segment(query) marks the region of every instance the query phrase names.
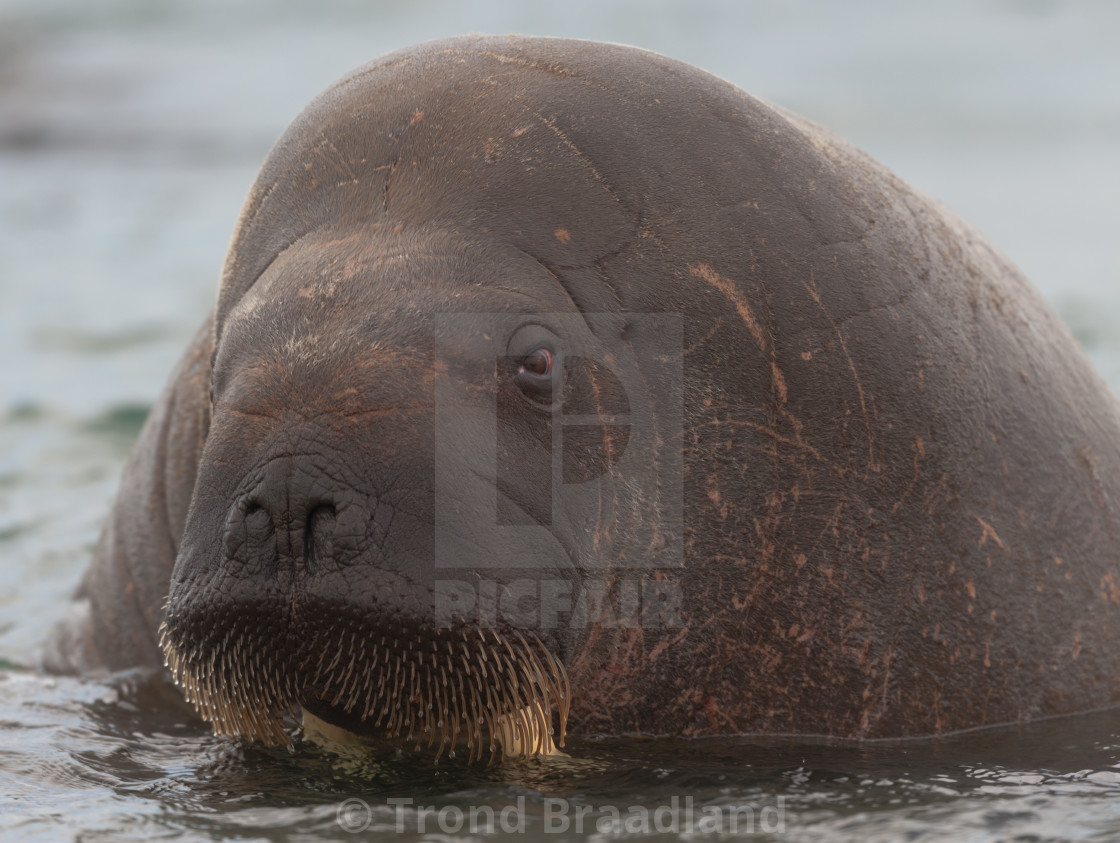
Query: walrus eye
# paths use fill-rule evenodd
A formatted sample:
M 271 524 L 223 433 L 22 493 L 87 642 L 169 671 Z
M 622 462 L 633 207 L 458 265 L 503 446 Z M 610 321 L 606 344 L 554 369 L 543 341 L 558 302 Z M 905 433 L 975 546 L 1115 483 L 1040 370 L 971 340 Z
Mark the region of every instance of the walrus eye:
M 516 383 L 523 393 L 534 402 L 548 404 L 553 401 L 554 355 L 550 349 L 541 347 L 521 358 L 516 377 Z
M 540 348 L 523 358 L 520 369 L 519 374 L 524 373 L 539 377 L 546 377 L 550 375 L 552 371 L 553 356 L 551 351 L 545 348 Z

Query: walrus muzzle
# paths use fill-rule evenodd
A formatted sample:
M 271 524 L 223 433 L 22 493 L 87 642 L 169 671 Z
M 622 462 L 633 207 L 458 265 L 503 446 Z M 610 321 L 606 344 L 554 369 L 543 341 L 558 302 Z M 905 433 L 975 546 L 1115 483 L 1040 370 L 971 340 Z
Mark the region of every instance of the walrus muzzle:
M 297 718 L 301 707 L 334 724 L 364 732 L 371 730 L 436 750 L 436 758 L 465 742 L 470 762 L 482 758 L 484 753 L 542 754 L 553 746 L 552 706 L 559 712 L 558 744 L 563 745 L 570 690 L 563 666 L 535 636 L 489 629 L 423 627 L 402 621 L 375 628 L 337 612 L 323 614 L 317 629 L 271 630 L 267 612 L 248 620 L 242 605 L 236 625 L 217 622 L 211 610 L 204 618 L 168 607 L 159 642 L 176 683 L 217 734 L 256 739 L 268 744 L 292 744 L 283 720 L 286 714 Z

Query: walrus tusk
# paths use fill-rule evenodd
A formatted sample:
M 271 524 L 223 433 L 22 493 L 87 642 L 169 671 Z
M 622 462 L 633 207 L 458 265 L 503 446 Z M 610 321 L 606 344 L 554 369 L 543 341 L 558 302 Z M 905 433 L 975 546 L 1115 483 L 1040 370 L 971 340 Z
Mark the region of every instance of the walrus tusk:
M 538 702 L 524 708 L 516 714 L 503 716 L 497 720 L 497 740 L 501 742 L 503 752 L 506 757 L 514 758 L 535 756 L 539 757 L 548 756 L 568 757 L 567 753 L 560 750 L 555 744 L 547 730 L 541 726 L 551 721 Z
M 343 745 L 351 745 L 365 743 L 364 739 L 350 731 L 326 722 L 307 711 L 302 710 L 302 726 L 305 737 L 316 742 L 325 741 Z
M 515 715 L 507 715 L 498 719 L 496 741 L 500 743 L 503 755 L 507 758 L 540 757 L 550 756 L 559 757 L 570 757 L 559 749 L 548 732 L 541 729 L 541 724 L 550 722 L 541 706 L 537 703 L 523 709 Z M 343 745 L 367 744 L 368 740 L 354 733 L 324 721 L 304 709 L 302 715 L 302 724 L 305 737 L 317 742 L 325 741 Z M 519 731 L 517 724 L 519 720 L 523 724 L 530 724 L 527 728 L 523 725 Z

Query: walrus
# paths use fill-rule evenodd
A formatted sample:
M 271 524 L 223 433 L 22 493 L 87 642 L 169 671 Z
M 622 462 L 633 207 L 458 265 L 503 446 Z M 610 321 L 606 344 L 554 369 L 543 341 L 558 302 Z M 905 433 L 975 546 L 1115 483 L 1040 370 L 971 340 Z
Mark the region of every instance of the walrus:
M 335 82 L 297 117 L 267 157 L 236 226 L 215 305 L 147 419 L 86 577 L 47 651 L 47 667 L 65 672 L 164 665 L 217 733 L 288 744 L 290 712 L 361 739 L 393 738 L 468 755 L 547 752 L 567 734 L 926 736 L 1114 705 L 1120 698 L 1120 413 L 1115 399 L 1062 323 L 1015 267 L 963 221 L 824 129 L 684 63 L 628 46 L 543 38 L 465 36 L 391 53 Z

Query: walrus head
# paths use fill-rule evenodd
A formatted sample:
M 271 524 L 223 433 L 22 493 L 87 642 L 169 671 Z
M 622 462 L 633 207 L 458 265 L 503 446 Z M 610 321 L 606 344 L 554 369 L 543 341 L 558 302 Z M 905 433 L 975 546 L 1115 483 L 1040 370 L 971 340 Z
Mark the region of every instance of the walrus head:
M 375 731 L 452 746 L 462 737 L 476 754 L 511 721 L 523 745 L 542 744 L 553 724 L 540 721 L 555 706 L 562 735 L 569 695 L 561 659 L 573 647 L 569 630 L 518 628 L 508 622 L 512 612 L 482 616 L 445 585 L 486 579 L 497 592 L 530 575 L 579 587 L 575 564 L 583 552 L 568 532 L 552 526 L 550 431 L 568 347 L 587 338 L 565 336 L 564 302 L 553 295 L 551 330 L 537 312 L 548 298 L 547 274 L 537 265 L 488 266 L 486 251 L 432 233 L 408 243 L 379 241 L 375 224 L 352 234 L 309 238 L 277 259 L 226 317 L 212 368 L 213 414 L 194 498 L 166 609 L 163 647 L 173 674 L 219 733 L 287 741 L 279 717 L 297 705 L 355 733 Z M 596 441 L 568 453 L 569 469 L 591 474 L 613 448 L 612 430 L 604 425 Z M 568 365 L 568 401 L 616 386 L 585 364 L 577 374 Z M 440 319 L 436 308 L 469 289 L 477 312 Z M 540 299 L 489 288 L 487 280 L 512 276 Z
M 443 748 L 465 742 L 473 758 L 499 745 L 540 752 L 555 731 L 562 739 L 570 703 L 566 667 L 579 658 L 596 618 L 585 595 L 615 590 L 620 569 L 658 567 L 679 548 L 679 477 L 664 471 L 679 450 L 679 331 L 663 318 L 631 319 L 595 266 L 635 235 L 634 219 L 550 115 L 537 113 L 533 97 L 509 99 L 555 76 L 504 64 L 465 42 L 451 42 L 458 54 L 436 60 L 434 48 L 381 60 L 345 79 L 314 102 L 272 151 L 246 206 L 227 261 L 214 326 L 209 429 L 166 607 L 160 642 L 175 679 L 218 733 L 287 743 L 282 717 L 298 709 L 361 736 L 387 734 Z M 651 366 L 645 349 L 666 347 L 670 349 Z

